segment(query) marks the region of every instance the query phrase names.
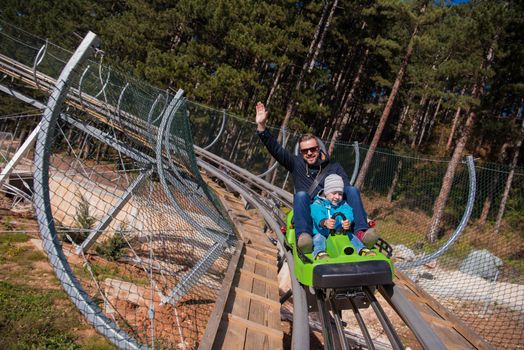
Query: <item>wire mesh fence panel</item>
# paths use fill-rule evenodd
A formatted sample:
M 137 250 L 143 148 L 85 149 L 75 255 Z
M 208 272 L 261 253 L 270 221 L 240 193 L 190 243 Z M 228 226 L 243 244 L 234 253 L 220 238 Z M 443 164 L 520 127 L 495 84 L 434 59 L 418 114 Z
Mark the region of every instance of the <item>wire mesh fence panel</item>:
M 522 188 L 522 169 L 515 170 L 500 231 L 496 232 L 496 222 L 510 169 L 499 165 L 490 164 L 476 166 L 476 199 L 468 225 L 456 241 L 439 256 L 415 268 L 403 269 L 405 273 L 432 296 L 467 323 L 488 341 L 500 348 L 515 348 L 524 341 L 524 287 L 522 257 L 524 245 L 523 227 L 524 223 Z M 443 215 L 440 221 L 437 239 L 434 243 L 429 239 L 428 234 L 436 199 L 441 189 L 443 178 L 449 163 L 438 159 L 426 159 L 419 156 L 404 155 L 380 149 L 375 155 L 362 191 L 366 208 L 371 219 L 377 220 L 380 235 L 393 245 L 397 265 L 420 260 L 444 247 L 455 232 L 466 209 L 470 176 L 463 162 L 456 171 Z
M 164 348 L 196 348 L 204 332 L 235 245 L 235 234 L 218 201 L 209 190 L 197 169 L 184 99 L 138 83 L 119 72 L 86 61 L 73 66 L 68 78 L 52 82 L 57 87 L 49 99 L 42 121 L 43 125 L 34 154 L 35 205 L 45 249 L 56 274 L 75 305 L 97 329 L 119 347 L 134 348 L 145 346 Z M 23 141 L 18 133 L 11 133 L 14 124 L 5 127 L 10 133 L 10 143 Z M 162 104 L 153 105 L 159 93 L 166 97 Z M 177 105 L 166 112 L 167 101 L 175 101 Z M 156 116 L 152 121 L 147 118 L 150 111 Z

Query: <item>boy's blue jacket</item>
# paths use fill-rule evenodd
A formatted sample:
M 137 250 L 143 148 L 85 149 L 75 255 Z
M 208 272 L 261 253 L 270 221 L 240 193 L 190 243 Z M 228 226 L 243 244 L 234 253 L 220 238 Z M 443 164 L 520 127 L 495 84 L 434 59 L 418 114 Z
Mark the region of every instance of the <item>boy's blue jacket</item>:
M 330 201 L 323 197 L 316 195 L 311 206 L 311 213 L 313 221 L 313 235 L 320 233 L 324 236 L 328 236 L 330 230 L 320 225 L 321 221 L 332 217 L 335 213 L 342 212 L 350 222 L 353 222 L 353 210 L 344 200 L 340 202 L 336 206 L 332 205 Z M 341 221 L 342 223 L 342 219 L 339 215 L 336 220 L 335 230 L 342 228 Z

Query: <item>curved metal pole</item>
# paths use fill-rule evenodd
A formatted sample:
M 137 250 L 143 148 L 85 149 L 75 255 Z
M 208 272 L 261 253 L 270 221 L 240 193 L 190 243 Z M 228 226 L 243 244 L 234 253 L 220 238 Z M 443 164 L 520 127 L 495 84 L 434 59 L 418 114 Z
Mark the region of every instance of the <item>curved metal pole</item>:
M 147 122 L 149 126 L 152 122 L 152 118 L 154 110 L 159 101 L 162 96 L 162 94 L 159 94 L 151 106 L 150 110 L 148 114 L 147 121 Z M 163 110 L 160 114 L 161 114 L 165 111 Z
M 164 137 L 164 143 L 166 152 L 166 156 L 168 161 L 169 167 L 174 174 L 180 184 L 184 186 L 184 190 L 185 189 L 189 190 L 189 187 L 183 182 L 182 177 L 179 172 L 172 159 L 171 154 L 171 147 L 172 145 L 169 130 L 171 130 L 171 126 L 174 118 L 170 117 L 167 121 L 165 128 Z M 179 99 L 182 97 L 181 90 L 179 90 L 174 98 L 171 103 L 172 104 L 175 99 Z M 181 192 L 185 195 L 190 195 L 190 191 L 185 190 Z M 175 111 L 179 108 L 178 104 L 174 110 Z M 174 116 L 174 111 L 169 112 Z
M 449 248 L 460 236 L 463 232 L 468 222 L 472 212 L 475 200 L 476 190 L 476 175 L 473 157 L 471 155 L 466 158 L 466 163 L 468 167 L 469 177 L 469 192 L 467 205 L 461 221 L 447 242 L 441 246 L 438 250 L 429 255 L 423 257 L 415 261 L 407 263 L 396 264 L 395 267 L 401 270 L 413 268 L 417 267 L 437 258 L 446 252 Z
M 181 141 L 169 136 L 171 136 L 169 132 L 171 130 L 171 126 L 174 118 L 169 118 L 166 127 L 166 131 L 164 138 L 165 147 L 166 151 L 166 155 L 168 160 L 169 167 L 173 172 L 176 176 L 179 183 L 187 190 L 182 192 L 186 195 L 192 197 L 192 191 L 198 192 L 213 201 L 203 187 L 197 186 L 197 188 L 192 188 L 187 184 L 183 181 L 179 171 L 175 165 L 172 159 L 171 154 L 172 154 L 171 150 L 172 142 L 176 141 L 174 142 Z M 212 217 L 217 225 L 218 225 L 226 232 L 230 231 L 229 224 L 220 217 L 216 215 L 220 210 L 218 207 L 216 213 L 209 212 L 205 206 L 202 209 L 211 217 Z M 195 204 L 199 207 L 199 199 L 196 199 Z
M 205 150 L 207 150 L 213 146 L 218 140 L 222 134 L 224 129 L 227 117 L 226 111 L 224 108 L 223 113 L 223 114 L 221 126 L 219 131 L 217 135 L 213 141 L 208 145 L 202 148 Z
M 80 105 L 81 106 L 83 107 L 82 90 L 82 86 L 83 80 L 89 69 L 90 69 L 90 65 L 87 65 L 80 78 L 78 86 L 78 93 Z
M 155 119 L 151 122 L 154 123 L 158 121 L 163 115 L 168 107 L 168 103 L 167 103 L 169 100 L 169 93 L 167 89 L 166 88 L 165 95 L 165 99 L 166 103 L 165 103 L 163 108 L 161 112 L 156 119 Z
M 102 77 L 102 70 L 103 54 L 102 54 L 100 59 L 99 68 L 99 79 L 102 86 L 101 90 L 93 97 L 97 98 L 101 95 L 100 94 L 104 93 L 104 97 L 105 97 L 105 89 L 109 81 L 110 75 L 111 75 L 111 71 L 109 69 L 105 84 Z M 107 102 L 106 98 L 104 98 L 105 102 L 107 103 Z
M 111 72 L 112 71 L 108 71 L 108 74 L 105 82 L 101 88 L 101 90 L 93 97 L 97 98 L 103 93 L 105 93 L 105 90 L 110 78 Z M 103 82 L 102 80 L 101 82 Z
M 104 313 L 85 291 L 72 270 L 63 251 L 61 243 L 58 239 L 50 202 L 49 187 L 49 160 L 55 125 L 60 112 L 60 107 L 67 93 L 67 84 L 73 71 L 86 57 L 90 53 L 92 46 L 96 44 L 97 40 L 95 33 L 89 32 L 68 62 L 62 71 L 50 96 L 43 114 L 42 123 L 42 131 L 38 136 L 35 152 L 34 197 L 34 204 L 44 248 L 57 277 L 74 304 L 89 322 L 94 325 L 97 331 L 109 339 L 113 344 L 122 349 L 146 349 L 147 347 L 138 343 L 115 323 L 104 315 Z
M 360 165 L 360 152 L 359 148 L 358 141 L 356 141 L 353 143 L 355 154 L 355 160 L 353 172 L 350 181 L 351 186 L 353 186 L 354 183 L 358 174 L 359 169 Z
M 125 92 L 129 85 L 129 83 L 128 81 L 122 90 L 119 96 L 117 104 L 116 115 L 117 119 L 120 120 L 120 108 L 121 102 L 123 98 L 123 96 Z
M 166 109 L 168 104 L 167 101 L 167 96 L 166 98 L 166 102 L 163 109 L 162 110 L 158 117 L 154 120 L 152 120 L 153 116 L 154 110 L 160 99 L 163 95 L 159 94 L 153 103 L 148 114 L 147 121 L 147 128 L 149 132 L 147 133 L 147 137 L 152 147 L 154 145 L 154 141 L 153 136 L 154 133 L 153 128 L 153 124 L 158 118 L 162 116 Z
M 263 173 L 256 176 L 260 177 L 264 177 L 265 176 L 274 170 L 279 164 L 279 163 L 275 161 L 275 163 L 268 169 Z M 285 148 L 287 142 L 289 138 L 290 137 L 286 138 L 286 128 L 282 128 L 282 138 L 283 142 L 282 143 L 282 147 Z
M 35 83 L 38 89 L 40 89 L 40 86 L 38 82 L 36 69 L 37 67 L 42 61 L 47 51 L 48 43 L 48 42 L 47 38 L 45 44 L 41 47 L 35 58 L 33 65 L 33 75 Z
M 189 223 L 203 235 L 216 242 L 222 242 L 227 235 L 220 235 L 209 230 L 204 227 L 189 215 L 183 215 L 184 209 L 179 205 L 171 191 L 170 191 L 164 171 L 163 159 L 162 158 L 164 146 L 163 144 L 166 137 L 168 122 L 182 103 L 182 98 L 183 90 L 180 89 L 170 103 L 163 116 L 161 124 L 158 130 L 157 141 L 155 150 L 157 170 L 160 182 L 163 190 L 171 203 L 177 211 L 186 218 Z

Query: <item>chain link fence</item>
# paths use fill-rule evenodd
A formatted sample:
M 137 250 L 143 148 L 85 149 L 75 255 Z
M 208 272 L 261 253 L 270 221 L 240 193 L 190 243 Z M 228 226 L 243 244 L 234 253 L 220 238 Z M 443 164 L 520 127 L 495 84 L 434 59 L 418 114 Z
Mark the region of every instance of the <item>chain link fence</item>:
M 26 120 L 21 116 L 10 117 L 10 124 L 3 124 L 2 145 L 2 170 L 8 169 L 7 161 L 14 159 L 18 162 L 2 188 L 19 178 L 21 166 L 25 163 L 28 172 L 34 174 L 26 183 L 31 190 L 44 249 L 58 278 L 75 305 L 100 333 L 120 348 L 197 348 L 213 308 L 235 245 L 236 235 L 219 201 L 208 188 L 196 165 L 185 99 L 180 92 L 176 95 L 147 86 L 97 62 L 83 59 L 95 43 L 95 39 L 88 41 L 89 34 L 74 55 L 2 23 L 0 34 L 2 68 L 30 87 L 40 88 L 51 95 L 45 107 L 36 98 L 31 102 L 44 111 L 38 119 L 39 132 L 34 150 L 18 155 L 13 150 L 30 139 L 16 130 Z M 38 61 L 38 71 L 32 71 L 32 63 Z M 23 126 L 28 130 L 36 125 L 32 124 Z

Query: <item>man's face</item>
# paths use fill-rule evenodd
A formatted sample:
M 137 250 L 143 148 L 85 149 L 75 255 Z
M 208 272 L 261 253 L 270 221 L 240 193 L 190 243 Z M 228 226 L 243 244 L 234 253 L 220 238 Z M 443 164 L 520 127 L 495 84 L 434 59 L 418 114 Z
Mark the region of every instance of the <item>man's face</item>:
M 316 162 L 319 156 L 319 147 L 317 142 L 315 138 L 314 138 L 303 141 L 299 144 L 300 150 L 304 160 L 310 165 L 314 165 Z

